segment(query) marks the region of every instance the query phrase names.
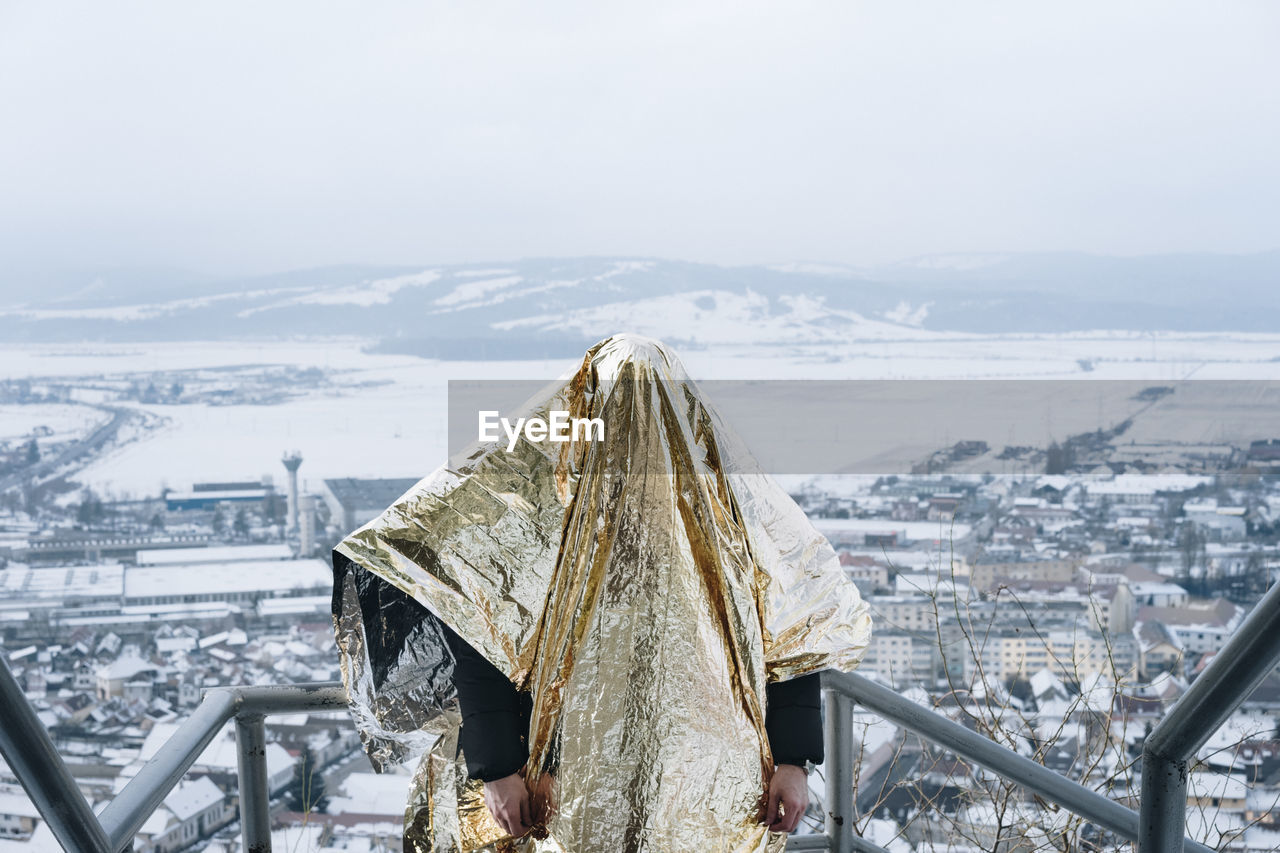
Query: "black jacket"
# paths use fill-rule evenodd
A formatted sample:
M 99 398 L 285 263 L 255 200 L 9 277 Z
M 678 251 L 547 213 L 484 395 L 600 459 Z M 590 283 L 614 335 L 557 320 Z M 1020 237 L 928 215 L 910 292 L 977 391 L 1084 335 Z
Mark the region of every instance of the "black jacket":
M 519 770 L 528 758 L 525 734 L 529 728 L 532 705 L 530 694 L 518 691 L 506 676 L 453 631 L 441 623 L 450 649 L 456 660 L 454 678 L 463 720 L 460 738 L 469 776 L 486 782 L 502 778 Z M 766 729 L 775 763 L 803 765 L 806 760 L 821 763 L 824 753 L 819 675 L 815 673 L 784 682 L 768 683 L 766 690 Z

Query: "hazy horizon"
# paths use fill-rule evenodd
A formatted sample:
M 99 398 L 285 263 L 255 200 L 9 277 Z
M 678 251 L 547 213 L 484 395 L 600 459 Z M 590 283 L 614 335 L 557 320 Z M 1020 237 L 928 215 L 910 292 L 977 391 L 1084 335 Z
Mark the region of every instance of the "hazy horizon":
M 283 279 L 296 284 L 332 286 L 331 277 L 348 286 L 367 280 L 422 271 L 521 267 L 529 264 L 634 261 L 739 272 L 748 277 L 759 271 L 776 271 L 855 282 L 886 283 L 898 278 L 904 285 L 917 276 L 965 278 L 1011 263 L 1026 262 L 1039 272 L 1050 272 L 1060 288 L 1070 276 L 1061 270 L 1051 270 L 1053 262 L 1131 263 L 1143 287 L 1159 283 L 1150 277 L 1166 262 L 1276 262 L 1269 274 L 1280 275 L 1280 247 L 1253 252 L 1184 251 L 1164 253 L 1104 254 L 1065 249 L 1015 252 L 985 251 L 919 254 L 882 263 L 857 265 L 810 259 L 780 261 L 771 263 L 720 263 L 695 259 L 628 255 L 543 256 L 389 263 L 357 260 L 283 268 L 265 268 L 241 271 L 222 271 L 171 266 L 101 265 L 96 267 L 46 266 L 23 271 L 11 267 L 0 276 L 0 309 L 13 309 L 18 306 L 92 303 L 122 305 L 132 300 L 149 301 L 191 298 L 203 294 L 201 287 L 251 286 L 256 282 L 267 284 Z M 1012 290 L 1024 289 L 1030 283 L 1001 271 L 993 280 Z M 1256 281 L 1251 287 L 1261 295 L 1270 291 L 1270 280 Z M 1218 281 L 1236 291 L 1242 283 L 1227 278 Z M 1140 297 L 1138 289 L 1128 292 L 1122 287 L 1119 296 Z M 1137 274 L 1141 264 L 1150 264 L 1154 269 Z M 1191 277 L 1204 279 L 1203 269 L 1192 272 Z
M 982 249 L 963 251 L 929 251 L 872 262 L 857 263 L 816 257 L 789 257 L 749 262 L 729 262 L 689 256 L 663 256 L 634 252 L 573 254 L 569 255 L 535 254 L 486 257 L 441 257 L 395 261 L 360 257 L 294 265 L 249 267 L 238 269 L 219 269 L 194 265 L 127 263 L 86 265 L 46 264 L 38 269 L 64 274 L 105 272 L 182 273 L 213 280 L 236 280 L 262 278 L 300 272 L 343 269 L 448 268 L 484 265 L 502 266 L 553 260 L 629 260 L 667 262 L 715 267 L 725 269 L 784 268 L 790 266 L 850 273 L 879 271 L 897 267 L 909 267 L 926 261 L 953 259 L 998 259 L 1058 256 L 1126 260 L 1196 257 L 1244 258 L 1280 254 L 1279 239 L 1273 247 L 1236 251 L 1219 251 L 1190 248 L 1174 251 L 1146 252 L 1096 252 L 1066 247 L 1018 250 Z M 0 280 L 0 294 L 6 282 Z

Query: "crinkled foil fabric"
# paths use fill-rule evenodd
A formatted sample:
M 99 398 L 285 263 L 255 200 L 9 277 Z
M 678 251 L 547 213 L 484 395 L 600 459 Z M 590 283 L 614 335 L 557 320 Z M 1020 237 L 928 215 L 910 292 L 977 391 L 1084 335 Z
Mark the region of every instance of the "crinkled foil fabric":
M 545 417 L 551 409 L 605 421 L 604 440 L 474 447 L 462 463 L 425 478 L 382 515 L 338 544 L 334 612 L 345 681 L 366 746 L 378 767 L 418 760 L 406 821 L 406 851 L 511 850 L 566 853 L 652 851 L 665 853 L 781 851 L 786 838 L 758 824 L 773 765 L 764 728 L 764 684 L 827 668 L 850 671 L 864 655 L 872 631 L 866 605 L 843 573 L 830 546 L 773 480 L 761 473 L 664 345 L 636 336 L 614 336 L 590 349 L 577 373 L 525 407 L 527 414 Z M 529 839 L 507 839 L 490 817 L 457 749 L 458 714 L 449 683 L 453 661 L 429 621 L 407 627 L 409 617 L 357 595 L 359 584 L 384 583 L 406 593 L 488 658 L 534 699 L 526 779 L 532 790 L 552 758 L 555 808 Z

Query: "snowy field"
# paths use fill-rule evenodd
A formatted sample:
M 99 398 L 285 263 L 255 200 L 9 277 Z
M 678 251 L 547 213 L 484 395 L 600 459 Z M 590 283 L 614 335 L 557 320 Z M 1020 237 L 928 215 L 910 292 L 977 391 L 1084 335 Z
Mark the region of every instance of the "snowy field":
M 117 497 L 154 494 L 163 487 L 184 488 L 199 480 L 256 479 L 269 474 L 282 483 L 281 453 L 296 448 L 305 458 L 300 474 L 304 483 L 339 476 L 422 476 L 443 462 L 446 455 L 446 396 L 448 379 L 551 379 L 574 368 L 574 361 L 447 362 L 363 352 L 365 341 L 346 340 L 337 342 L 108 344 L 0 346 L 0 378 L 92 384 L 106 378 L 165 371 L 280 365 L 331 370 L 331 383 L 277 405 L 149 405 L 126 403 L 164 418 L 163 426 L 140 435 L 93 462 L 78 479 Z M 1052 336 L 958 336 L 921 332 L 919 339 L 753 345 L 719 342 L 676 347 L 694 378 L 705 379 L 1136 379 L 1167 383 L 1190 379 L 1280 379 L 1280 335 L 1090 333 Z M 105 416 L 91 406 L 0 406 L 0 436 L 22 436 L 41 423 L 57 430 L 87 431 Z M 1057 433 L 1097 427 L 1095 407 L 1081 405 L 1062 412 Z M 941 422 L 934 430 L 941 441 L 972 437 Z M 1040 440 L 1045 430 L 1028 427 L 1016 441 Z M 1190 425 L 1187 437 L 1205 441 L 1204 430 Z M 992 442 L 1007 443 L 1007 430 Z
M 402 356 L 370 356 L 361 352 L 362 341 L 338 341 L 277 343 L 271 342 L 179 342 L 135 344 L 54 344 L 0 345 L 0 379 L 40 379 L 55 380 L 133 373 L 271 364 L 358 369 L 373 366 L 390 366 L 412 360 Z
M 34 430 L 45 427 L 53 432 L 47 438 L 56 440 L 88 434 L 94 428 L 109 420 L 109 415 L 97 409 L 69 404 L 46 404 L 34 405 L 0 404 L 0 442 L 20 442 L 30 438 Z

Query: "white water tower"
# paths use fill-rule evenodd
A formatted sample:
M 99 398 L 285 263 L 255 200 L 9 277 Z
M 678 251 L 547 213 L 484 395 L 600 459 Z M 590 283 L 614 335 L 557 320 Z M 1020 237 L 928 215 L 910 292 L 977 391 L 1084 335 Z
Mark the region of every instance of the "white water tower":
M 298 528 L 299 513 L 298 500 L 298 481 L 297 472 L 302 462 L 302 456 L 300 452 L 295 450 L 284 454 L 282 462 L 288 473 L 288 480 L 286 532 L 296 532 Z

